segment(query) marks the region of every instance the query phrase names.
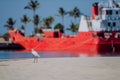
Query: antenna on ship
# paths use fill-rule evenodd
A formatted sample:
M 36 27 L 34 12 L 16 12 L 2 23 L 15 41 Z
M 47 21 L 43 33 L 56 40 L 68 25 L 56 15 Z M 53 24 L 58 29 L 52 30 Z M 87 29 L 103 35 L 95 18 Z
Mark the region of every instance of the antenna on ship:
M 113 0 L 109 0 L 109 6 L 110 8 L 119 7 L 119 5 Z

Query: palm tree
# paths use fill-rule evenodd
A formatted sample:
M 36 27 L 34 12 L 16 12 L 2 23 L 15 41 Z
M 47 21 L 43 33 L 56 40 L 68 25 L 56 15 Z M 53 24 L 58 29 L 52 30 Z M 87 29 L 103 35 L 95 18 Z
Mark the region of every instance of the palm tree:
M 62 23 L 64 27 L 64 16 L 67 15 L 68 11 L 67 13 L 61 6 L 59 9 L 59 16 L 63 17 L 62 18 Z M 62 31 L 65 33 L 64 31 L 66 30 Z
M 21 17 L 21 22 L 24 23 L 24 26 L 21 27 L 23 31 L 24 29 L 25 31 L 25 28 L 27 24 L 28 23 L 30 22 L 29 16 L 28 18 L 27 15 L 23 15 L 22 19 Z M 24 28 L 23 28 L 23 27 L 24 27 Z
M 28 5 L 24 7 L 24 9 L 28 9 L 33 10 L 33 18 L 35 16 L 36 12 L 36 11 L 40 6 L 40 2 L 39 4 L 37 0 L 31 0 L 28 4 Z
M 78 32 L 79 25 L 78 24 L 74 24 L 73 21 L 70 26 L 71 27 L 66 29 L 69 30 L 72 32 L 73 32 L 73 34 L 77 32 Z
M 7 22 L 5 23 L 8 23 L 4 26 L 7 27 L 9 29 L 13 29 L 14 24 L 15 26 L 16 21 L 13 20 L 13 18 L 8 18 Z
M 49 29 L 47 28 L 51 28 L 49 26 L 49 22 L 47 18 L 44 18 L 43 20 L 44 24 L 44 28 Z
M 59 16 L 63 17 L 62 18 L 62 23 L 64 26 L 64 16 L 66 15 L 66 11 L 61 7 L 60 6 L 58 13 L 59 11 Z
M 23 18 L 21 18 L 21 22 L 24 23 L 25 28 L 27 24 L 27 23 L 31 22 L 30 21 L 29 17 L 26 16 L 28 15 L 23 15 Z
M 31 0 L 28 4 L 28 5 L 23 8 L 25 9 L 29 9 L 33 11 L 33 19 L 36 15 L 36 10 L 40 7 L 40 3 L 36 0 Z M 35 29 L 34 27 L 34 31 L 37 31 L 35 30 L 36 28 Z M 35 23 L 34 26 L 35 27 Z
M 76 7 L 71 11 L 70 10 L 69 15 L 73 17 L 74 17 L 76 23 L 76 18 L 79 18 L 81 13 L 80 14 L 80 10 Z
M 34 18 L 33 23 L 34 21 L 34 25 L 36 26 L 37 29 L 40 22 L 40 18 L 39 15 L 35 15 Z
M 54 18 L 51 16 L 48 17 L 44 19 L 43 18 L 45 28 L 50 29 L 48 28 L 53 28 L 51 26 L 54 21 Z
M 48 17 L 48 18 L 50 26 L 51 27 L 53 26 L 51 26 L 54 21 L 54 18 L 51 16 Z
M 35 26 L 35 33 L 38 33 L 39 31 L 38 26 L 41 21 L 40 22 L 40 18 L 39 15 L 35 15 L 34 18 L 33 22 Z

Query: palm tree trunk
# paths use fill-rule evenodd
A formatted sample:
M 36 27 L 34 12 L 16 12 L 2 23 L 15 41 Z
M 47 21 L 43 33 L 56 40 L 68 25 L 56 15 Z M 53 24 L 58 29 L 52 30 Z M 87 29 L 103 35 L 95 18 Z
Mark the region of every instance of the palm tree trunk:
M 77 24 L 77 20 L 75 16 L 74 20 L 75 18 L 75 24 Z
M 64 16 L 62 16 L 62 23 L 64 27 L 64 35 L 65 33 L 65 29 L 64 20 Z
M 25 26 L 24 30 L 24 34 L 26 37 L 26 24 L 24 24 L 24 28 Z
M 35 9 L 34 11 L 33 9 L 33 19 L 36 13 Z
M 62 23 L 64 26 L 64 17 L 62 17 Z
M 33 20 L 34 18 L 36 13 L 34 9 L 33 12 Z M 36 29 L 36 25 L 34 23 L 34 34 L 36 34 L 35 29 Z

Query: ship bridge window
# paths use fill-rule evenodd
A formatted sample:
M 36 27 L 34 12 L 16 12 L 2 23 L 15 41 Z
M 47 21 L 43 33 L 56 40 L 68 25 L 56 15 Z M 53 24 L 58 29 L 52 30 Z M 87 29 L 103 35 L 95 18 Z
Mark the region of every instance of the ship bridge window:
M 109 26 L 113 27 L 111 26 L 115 27 L 116 25 L 116 23 L 114 22 L 112 23 L 108 22 L 108 26 L 111 27 Z
M 117 23 L 113 22 L 113 26 L 116 26 L 116 24 Z
M 107 9 L 106 12 L 107 16 L 109 13 Z
M 108 22 L 108 26 L 111 26 L 111 24 L 112 23 Z
M 109 10 L 109 14 L 112 15 L 112 10 Z
M 112 10 L 106 10 L 106 14 L 108 15 L 112 15 Z
M 119 12 L 117 10 L 116 12 L 117 16 Z

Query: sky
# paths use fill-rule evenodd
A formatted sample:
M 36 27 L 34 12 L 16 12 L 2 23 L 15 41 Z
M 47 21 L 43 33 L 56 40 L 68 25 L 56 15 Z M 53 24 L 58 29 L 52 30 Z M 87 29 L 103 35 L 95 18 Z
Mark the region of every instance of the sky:
M 40 2 L 40 7 L 36 12 L 40 17 L 42 19 L 47 17 L 52 16 L 55 18 L 55 23 L 54 21 L 53 26 L 57 23 L 62 21 L 61 18 L 61 17 L 56 16 L 58 13 L 59 8 L 62 7 L 67 11 L 73 10 L 75 8 L 73 7 L 78 7 L 82 13 L 87 14 L 85 15 L 91 16 L 91 9 L 92 3 L 97 2 L 105 2 L 108 0 L 38 0 L 39 4 Z M 0 35 L 5 33 L 9 30 L 3 26 L 5 25 L 7 20 L 8 20 L 8 18 L 12 17 L 16 22 L 15 27 L 20 28 L 22 24 L 20 20 L 24 14 L 28 15 L 31 19 L 33 16 L 33 12 L 30 10 L 25 10 L 24 8 L 28 3 L 29 2 L 31 1 L 29 0 L 0 0 Z M 27 25 L 26 30 L 27 34 L 31 34 L 33 31 L 33 27 L 34 27 L 32 22 Z M 72 21 L 74 20 L 69 17 L 71 16 L 66 16 L 65 19 L 65 26 L 68 27 L 70 26 L 71 21 Z M 116 0 L 116 1 L 120 1 L 120 0 Z M 78 21 L 79 23 L 79 20 Z

